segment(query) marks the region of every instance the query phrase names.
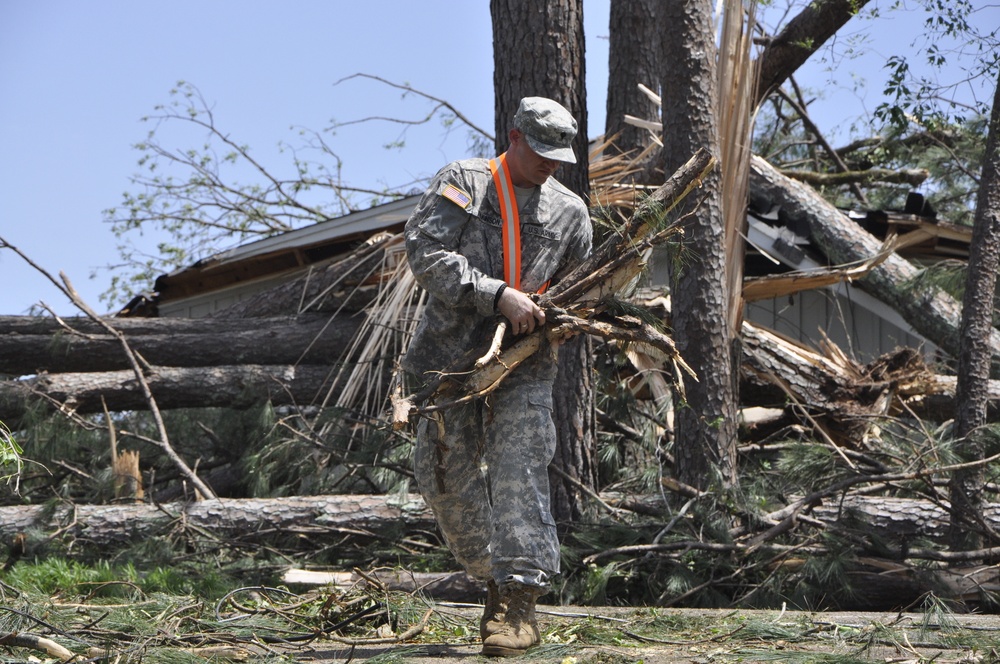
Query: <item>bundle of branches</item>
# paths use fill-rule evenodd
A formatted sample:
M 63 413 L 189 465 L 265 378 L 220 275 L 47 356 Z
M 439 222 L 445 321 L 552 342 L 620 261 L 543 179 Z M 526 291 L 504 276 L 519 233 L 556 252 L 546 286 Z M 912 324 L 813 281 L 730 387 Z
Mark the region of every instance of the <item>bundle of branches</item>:
M 506 321 L 500 320 L 488 348 L 475 350 L 461 360 L 457 366 L 448 367 L 419 392 L 405 396 L 398 386 L 392 398 L 394 428 L 402 429 L 414 414 L 439 410 L 490 393 L 520 364 L 543 347 L 543 340 L 556 341 L 570 334 L 583 332 L 611 340 L 638 345 L 673 365 L 675 377 L 683 371 L 696 378 L 677 352 L 672 339 L 659 328 L 634 316 L 618 313 L 613 305 L 615 297 L 634 285 L 643 268 L 650 249 L 682 233 L 678 223 L 664 223 L 669 215 L 715 166 L 716 160 L 704 149 L 700 149 L 661 186 L 637 207 L 625 224 L 600 245 L 588 259 L 536 300 L 545 314 L 547 324 L 505 348 L 501 346 L 506 330 Z

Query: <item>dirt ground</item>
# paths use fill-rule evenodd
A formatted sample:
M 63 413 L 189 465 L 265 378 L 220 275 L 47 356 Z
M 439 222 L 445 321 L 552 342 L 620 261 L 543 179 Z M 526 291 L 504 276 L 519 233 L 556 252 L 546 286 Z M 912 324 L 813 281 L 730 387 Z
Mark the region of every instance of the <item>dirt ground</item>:
M 538 613 L 544 642 L 521 657 L 504 660 L 583 664 L 753 662 L 817 662 L 839 655 L 843 662 L 860 661 L 910 663 L 975 663 L 1000 662 L 1000 615 L 951 614 L 931 616 L 913 613 L 817 613 L 790 611 L 683 610 L 615 607 L 540 607 Z M 403 643 L 351 646 L 330 641 L 314 642 L 308 647 L 285 651 L 285 655 L 294 661 L 321 664 L 356 662 L 443 664 L 457 662 L 491 661 L 480 655 L 478 636 L 471 633 L 477 626 L 481 610 L 467 605 L 440 603 L 432 605 L 436 620 L 451 626 L 453 635 L 440 636 L 442 630 L 430 630 Z

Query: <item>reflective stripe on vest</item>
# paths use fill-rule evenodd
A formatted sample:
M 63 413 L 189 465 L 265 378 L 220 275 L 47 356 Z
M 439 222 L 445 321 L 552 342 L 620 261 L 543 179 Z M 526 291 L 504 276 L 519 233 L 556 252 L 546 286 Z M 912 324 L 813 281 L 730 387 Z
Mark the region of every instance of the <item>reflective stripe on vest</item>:
M 521 267 L 520 244 L 520 222 L 516 196 L 506 162 L 505 152 L 495 159 L 491 159 L 489 163 L 498 197 L 501 215 L 503 220 L 502 233 L 504 273 L 504 278 L 507 284 L 515 289 L 520 290 Z
M 517 290 L 521 290 L 521 254 L 519 214 L 516 195 L 506 162 L 506 152 L 495 159 L 491 159 L 489 163 L 498 197 L 501 215 L 503 220 L 502 235 L 504 274 L 504 278 L 507 284 Z M 536 292 L 544 293 L 550 283 L 546 281 Z

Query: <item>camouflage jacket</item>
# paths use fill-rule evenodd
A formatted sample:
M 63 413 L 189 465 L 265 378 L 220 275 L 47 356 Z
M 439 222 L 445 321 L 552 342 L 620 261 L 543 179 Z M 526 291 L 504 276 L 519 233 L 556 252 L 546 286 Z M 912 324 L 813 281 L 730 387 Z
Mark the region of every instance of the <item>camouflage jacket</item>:
M 438 172 L 406 224 L 405 237 L 408 261 L 418 283 L 427 290 L 430 298 L 403 362 L 403 368 L 417 377 L 448 368 L 458 357 L 488 341 L 500 317 L 494 307 L 498 290 L 503 283 L 502 216 L 487 159 L 471 159 L 451 163 Z M 536 190 L 519 214 L 521 223 L 522 291 L 533 292 L 572 269 L 591 253 L 592 228 L 585 202 L 551 177 Z M 554 379 L 555 368 L 549 353 L 538 353 L 528 363 L 541 379 Z

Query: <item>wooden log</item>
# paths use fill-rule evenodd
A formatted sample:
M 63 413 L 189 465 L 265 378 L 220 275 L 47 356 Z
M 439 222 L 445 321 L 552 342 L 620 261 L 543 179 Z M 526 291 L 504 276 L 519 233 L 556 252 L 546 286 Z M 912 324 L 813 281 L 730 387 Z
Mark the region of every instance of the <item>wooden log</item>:
M 311 543 L 322 545 L 343 537 L 342 529 L 386 533 L 396 526 L 411 529 L 434 530 L 434 519 L 419 495 L 409 495 L 404 502 L 394 495 L 327 495 L 258 499 L 214 499 L 187 503 L 92 505 L 60 505 L 54 509 L 46 505 L 18 506 L 0 506 L 0 542 L 7 543 L 20 533 L 31 532 L 50 535 L 58 531 L 60 538 L 72 540 L 74 547 L 118 547 L 186 527 L 210 533 L 219 538 L 254 541 L 279 535 L 307 537 Z
M 438 600 L 461 602 L 467 602 L 484 594 L 484 587 L 482 583 L 464 572 L 435 572 L 431 573 L 407 572 L 396 569 L 381 569 L 368 572 L 363 576 L 356 572 L 313 570 L 291 568 L 282 575 L 282 582 L 290 586 L 334 586 L 344 589 L 359 587 L 370 587 L 376 583 L 391 591 L 412 593 L 417 592 Z
M 142 356 L 156 364 L 149 380 L 161 407 L 219 406 L 246 407 L 269 397 L 278 405 L 310 402 L 324 389 L 328 365 L 286 365 L 273 360 L 301 357 L 309 347 L 307 358 L 336 362 L 349 335 L 362 323 L 355 318 L 333 319 L 325 331 L 326 317 L 263 319 L 246 331 L 246 322 L 209 319 L 123 319 L 124 327 Z M 100 412 L 102 394 L 111 411 L 146 408 L 130 371 L 73 371 L 69 368 L 97 362 L 113 366 L 125 360 L 116 341 L 83 320 L 73 320 L 73 326 L 89 336 L 74 338 L 64 351 L 55 350 L 59 335 L 49 336 L 60 327 L 54 320 L 28 317 L 2 317 L 0 325 L 0 348 L 18 373 L 41 361 L 55 372 L 25 380 L 0 382 L 0 419 L 15 425 L 29 404 L 42 394 L 81 413 Z M 831 413 L 844 406 L 852 392 L 870 388 L 857 381 L 857 367 L 850 369 L 794 342 L 746 323 L 744 327 L 743 402 L 747 405 L 772 405 L 786 400 L 788 393 L 776 387 L 776 378 L 814 412 Z M 918 413 L 937 419 L 953 416 L 954 378 L 928 374 L 896 376 L 895 395 Z M 196 366 L 200 363 L 225 362 L 231 358 L 251 361 L 246 365 Z M 1000 403 L 1000 382 L 991 388 L 991 403 Z M 600 334 L 601 321 L 591 321 L 586 332 Z M 19 349 L 29 360 L 17 360 Z M 856 420 L 864 416 L 860 411 L 852 412 Z M 179 366 L 161 366 L 160 360 Z
M 825 523 L 837 523 L 850 524 L 854 529 L 858 523 L 862 523 L 886 545 L 897 547 L 900 554 L 905 554 L 909 546 L 922 539 L 942 543 L 946 543 L 949 524 L 949 516 L 946 509 L 929 501 L 905 498 L 847 495 L 841 499 L 813 507 L 811 514 Z M 984 507 L 984 517 L 994 530 L 1000 525 L 1000 504 L 989 504 Z
M 742 328 L 741 401 L 742 406 L 773 407 L 788 403 L 790 396 L 798 409 L 819 415 L 847 437 L 858 434 L 855 425 L 867 427 L 871 416 L 906 413 L 928 420 L 941 422 L 955 417 L 956 377 L 933 374 L 914 350 L 903 348 L 875 359 L 867 365 L 860 365 L 840 357 L 824 355 L 793 340 L 745 321 Z M 1000 415 L 1000 379 L 987 382 L 988 405 L 991 416 Z
M 213 366 L 247 364 L 266 365 L 298 364 L 331 364 L 339 360 L 362 323 L 361 316 L 303 315 L 255 320 L 251 325 L 246 320 L 206 318 L 113 318 L 107 322 L 124 333 L 131 347 L 151 365 L 181 367 Z M 89 318 L 64 318 L 65 326 L 52 317 L 0 316 L 0 374 L 18 376 L 46 372 L 93 372 L 126 369 L 129 365 L 119 341 Z
M 276 405 L 307 405 L 321 399 L 330 374 L 330 367 L 323 365 L 241 365 L 213 367 L 153 367 L 146 377 L 151 391 L 161 409 L 204 407 L 248 408 L 267 399 Z M 104 402 L 111 411 L 147 409 L 147 403 L 133 372 L 129 370 L 93 373 L 43 374 L 27 380 L 0 382 L 0 420 L 15 430 L 29 408 L 39 403 L 51 411 L 60 403 L 62 408 L 84 414 L 102 412 Z
M 302 496 L 261 499 L 224 499 L 156 504 L 136 503 L 106 505 L 26 505 L 0 506 L 0 544 L 6 545 L 25 532 L 39 539 L 57 532 L 77 547 L 119 547 L 186 526 L 222 538 L 254 541 L 279 535 L 300 535 L 319 547 L 349 530 L 384 534 L 398 528 L 407 531 L 435 529 L 433 516 L 418 494 L 396 495 L 356 495 Z M 947 510 L 926 500 L 858 495 L 849 495 L 840 500 L 813 507 L 809 515 L 830 526 L 842 525 L 856 530 L 861 522 L 865 532 L 879 539 L 905 559 L 909 544 L 921 539 L 944 543 L 948 526 Z M 662 496 L 626 496 L 607 493 L 600 497 L 605 503 L 650 515 L 668 514 Z M 983 516 L 994 529 L 1000 529 L 1000 504 L 987 504 Z

